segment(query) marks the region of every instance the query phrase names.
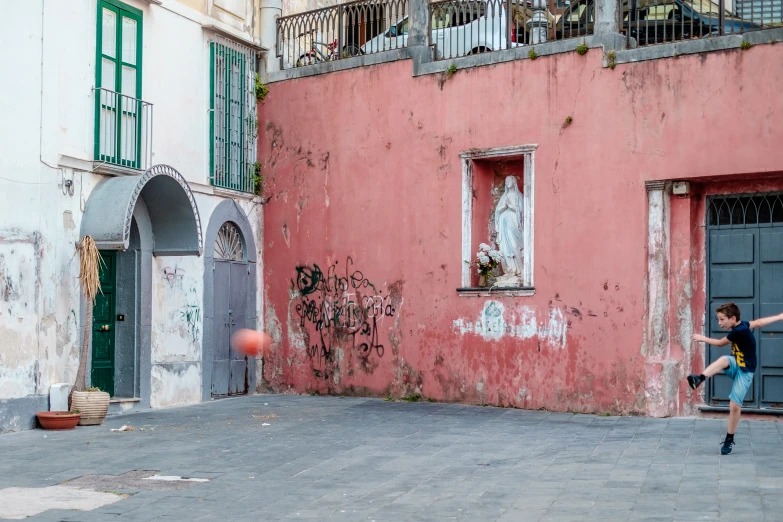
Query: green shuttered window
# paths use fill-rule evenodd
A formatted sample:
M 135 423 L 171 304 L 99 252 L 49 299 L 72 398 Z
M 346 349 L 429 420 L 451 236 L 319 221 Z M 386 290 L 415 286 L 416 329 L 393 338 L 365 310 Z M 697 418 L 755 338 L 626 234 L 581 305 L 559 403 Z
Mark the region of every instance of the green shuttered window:
M 210 140 L 211 144 L 210 163 L 210 180 L 213 186 L 245 192 L 254 192 L 257 172 L 256 163 L 257 124 L 255 91 L 256 61 L 255 52 L 239 44 L 220 38 L 210 41 Z

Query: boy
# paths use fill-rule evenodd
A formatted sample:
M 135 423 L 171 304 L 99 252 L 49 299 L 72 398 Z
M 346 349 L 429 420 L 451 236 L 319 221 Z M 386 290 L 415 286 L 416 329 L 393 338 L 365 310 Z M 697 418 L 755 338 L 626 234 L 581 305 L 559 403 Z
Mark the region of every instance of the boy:
M 756 348 L 756 341 L 752 330 L 763 327 L 775 322 L 783 320 L 783 314 L 754 320 L 749 322 L 740 320 L 740 311 L 738 306 L 732 302 L 720 306 L 716 310 L 719 326 L 724 330 L 729 330 L 727 336 L 719 340 L 710 338 L 697 334 L 693 335 L 693 341 L 706 343 L 716 346 L 726 346 L 731 344 L 731 355 L 721 357 L 711 364 L 699 375 L 692 374 L 687 377 L 688 384 L 694 390 L 708 378 L 723 370 L 726 375 L 733 379 L 732 389 L 729 395 L 730 403 L 730 411 L 727 434 L 722 444 L 721 454 L 726 455 L 731 453 L 734 442 L 734 434 L 739 421 L 743 401 L 752 383 L 754 373 L 757 365 Z

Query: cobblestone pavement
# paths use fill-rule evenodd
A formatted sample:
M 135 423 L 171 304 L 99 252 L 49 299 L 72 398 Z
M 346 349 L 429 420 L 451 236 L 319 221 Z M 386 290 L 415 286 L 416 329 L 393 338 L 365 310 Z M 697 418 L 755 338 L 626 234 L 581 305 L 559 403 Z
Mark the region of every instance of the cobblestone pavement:
M 51 508 L 27 520 L 217 520 L 275 521 L 280 520 L 395 521 L 676 520 L 783 520 L 783 460 L 780 422 L 741 421 L 733 454 L 721 457 L 719 443 L 725 431 L 726 420 L 679 418 L 604 417 L 435 403 L 405 403 L 368 399 L 282 395 L 255 395 L 166 410 L 155 410 L 109 418 L 105 425 L 60 432 L 36 430 L 0 436 L 0 495 L 4 488 L 43 488 L 27 492 L 44 498 L 49 490 L 96 491 L 121 495 L 117 501 L 86 511 Z M 132 425 L 135 431 L 111 432 L 110 428 Z

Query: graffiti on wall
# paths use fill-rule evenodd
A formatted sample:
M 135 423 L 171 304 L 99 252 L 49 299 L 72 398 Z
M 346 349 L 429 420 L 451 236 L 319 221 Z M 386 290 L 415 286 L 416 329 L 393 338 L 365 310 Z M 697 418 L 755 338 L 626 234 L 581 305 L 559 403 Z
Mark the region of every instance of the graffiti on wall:
M 168 267 L 163 268 L 162 273 L 162 277 L 164 281 L 166 281 L 170 288 L 174 288 L 176 286 L 181 286 L 182 279 L 185 275 L 185 271 L 175 266 L 174 268 Z
M 552 308 L 546 320 L 537 320 L 535 308 L 523 306 L 507 311 L 501 301 L 487 300 L 478 318 L 474 321 L 460 318 L 452 322 L 453 331 L 463 336 L 467 333 L 476 334 L 488 341 L 498 340 L 507 337 L 522 339 L 538 338 L 539 343 L 544 342 L 552 348 L 565 349 L 569 320 L 560 308 Z M 572 308 L 570 314 L 576 317 L 580 314 L 579 310 Z
M 329 368 L 335 357 L 334 348 L 338 345 L 344 349 L 349 349 L 360 357 L 366 359 L 374 354 L 379 358 L 384 356 L 386 349 L 379 334 L 380 329 L 386 319 L 394 317 L 399 311 L 400 298 L 389 292 L 386 296 L 355 266 L 353 259 L 349 255 L 343 268 L 336 261 L 324 271 L 317 265 L 295 267 L 296 276 L 292 283 L 292 288 L 298 297 L 295 309 L 300 325 L 308 338 L 307 349 L 316 376 L 325 379 L 329 378 Z
M 180 314 L 181 318 L 186 325 L 189 336 L 192 343 L 196 343 L 199 339 L 200 333 L 201 318 L 200 315 L 201 311 L 198 305 L 185 305 L 180 310 Z

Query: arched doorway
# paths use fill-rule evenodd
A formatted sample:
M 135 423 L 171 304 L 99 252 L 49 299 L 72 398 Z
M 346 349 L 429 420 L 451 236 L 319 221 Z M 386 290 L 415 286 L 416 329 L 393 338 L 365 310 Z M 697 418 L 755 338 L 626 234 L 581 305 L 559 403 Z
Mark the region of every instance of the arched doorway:
M 244 242 L 237 226 L 231 222 L 225 222 L 219 230 L 214 246 L 213 280 L 214 288 L 214 325 L 212 383 L 211 396 L 216 397 L 247 393 L 247 358 L 230 347 L 230 338 L 236 331 L 248 327 L 248 308 L 249 264 L 246 259 Z
M 206 236 L 204 302 L 205 317 L 203 351 L 203 400 L 231 395 L 248 393 L 255 389 L 255 360 L 235 352 L 230 345 L 230 337 L 240 328 L 256 328 L 256 251 L 250 224 L 242 209 L 232 200 L 225 200 L 218 205 L 211 216 Z
M 93 331 L 89 340 L 91 349 L 88 364 L 88 381 L 116 398 L 138 402 L 141 407 L 149 407 L 151 395 L 152 341 L 152 274 L 153 256 L 200 256 L 203 247 L 201 222 L 195 199 L 186 181 L 176 169 L 166 165 L 155 165 L 140 175 L 109 178 L 100 182 L 90 194 L 81 225 L 81 236 L 91 235 L 104 257 L 104 266 L 100 275 L 105 291 L 93 308 Z M 90 304 L 82 301 L 82 318 Z

